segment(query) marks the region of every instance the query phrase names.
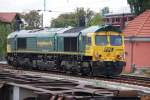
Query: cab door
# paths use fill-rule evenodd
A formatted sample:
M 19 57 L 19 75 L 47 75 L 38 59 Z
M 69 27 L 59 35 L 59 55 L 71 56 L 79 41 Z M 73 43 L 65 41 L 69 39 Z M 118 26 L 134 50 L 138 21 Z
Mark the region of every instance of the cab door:
M 92 56 L 93 52 L 92 40 L 92 36 L 86 36 L 86 45 L 85 52 L 86 56 Z

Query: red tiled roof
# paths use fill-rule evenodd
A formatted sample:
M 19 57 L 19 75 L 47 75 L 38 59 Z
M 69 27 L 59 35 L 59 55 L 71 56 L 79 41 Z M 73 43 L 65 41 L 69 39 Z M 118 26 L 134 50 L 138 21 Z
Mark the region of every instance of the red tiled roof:
M 144 12 L 138 16 L 133 20 L 129 22 L 127 26 L 124 30 L 125 36 L 150 36 L 150 10 L 148 10 Z
M 0 20 L 1 22 L 5 22 L 9 23 L 12 22 L 16 15 L 16 13 L 0 13 Z

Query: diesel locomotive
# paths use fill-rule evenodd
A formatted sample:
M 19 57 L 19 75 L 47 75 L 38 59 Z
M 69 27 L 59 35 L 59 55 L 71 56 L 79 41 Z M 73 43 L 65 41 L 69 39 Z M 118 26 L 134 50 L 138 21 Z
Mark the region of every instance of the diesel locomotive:
M 103 75 L 110 76 L 119 75 L 122 71 L 125 65 L 125 59 L 124 52 L 125 54 L 124 45 L 124 34 L 118 29 L 110 25 L 105 25 L 103 26 L 92 26 L 87 28 L 83 27 L 79 27 L 73 28 L 70 27 L 66 28 L 52 28 L 41 30 L 23 30 L 11 33 L 8 37 L 7 40 L 7 60 L 9 64 L 15 67 L 18 67 L 47 70 L 55 70 L 83 75 Z

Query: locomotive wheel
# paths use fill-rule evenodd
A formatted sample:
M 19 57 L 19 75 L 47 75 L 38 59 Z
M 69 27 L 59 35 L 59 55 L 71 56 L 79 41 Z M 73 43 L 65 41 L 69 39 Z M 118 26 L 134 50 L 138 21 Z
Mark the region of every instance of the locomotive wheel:
M 121 66 L 115 66 L 114 65 L 113 70 L 115 76 L 121 74 L 121 73 L 123 69 L 123 67 Z
M 91 70 L 91 68 L 89 67 L 81 67 L 81 74 L 84 76 L 91 76 L 92 75 Z
M 102 75 L 107 76 L 116 76 L 120 74 L 121 74 L 121 73 L 123 69 L 123 63 L 121 62 L 105 62 L 103 63 L 98 65 L 98 63 L 96 66 L 96 62 L 94 66 L 94 63 L 92 67 L 93 69 L 93 75 L 96 76 Z
M 16 60 L 15 61 L 14 60 L 12 64 L 16 69 L 18 66 L 18 64 Z
M 12 65 L 12 62 L 9 60 L 7 60 L 8 65 Z
M 77 70 L 76 66 L 72 66 L 71 69 L 70 69 L 72 74 L 77 74 Z
M 105 76 L 116 76 L 120 74 L 121 74 L 123 67 L 119 66 L 115 66 L 113 65 L 111 66 L 107 66 L 107 68 L 104 73 Z

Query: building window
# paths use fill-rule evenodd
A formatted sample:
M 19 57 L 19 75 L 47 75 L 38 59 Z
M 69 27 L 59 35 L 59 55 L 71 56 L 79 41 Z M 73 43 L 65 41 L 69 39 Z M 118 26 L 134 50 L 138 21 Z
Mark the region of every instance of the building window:
M 125 17 L 123 18 L 125 22 L 127 21 L 127 17 Z
M 116 22 L 120 22 L 120 18 L 116 18 Z
M 107 17 L 106 22 L 109 23 L 109 18 L 108 19 Z
M 128 21 L 131 21 L 133 18 L 134 17 L 128 17 Z
M 115 18 L 112 18 L 112 23 L 116 22 L 115 21 Z

